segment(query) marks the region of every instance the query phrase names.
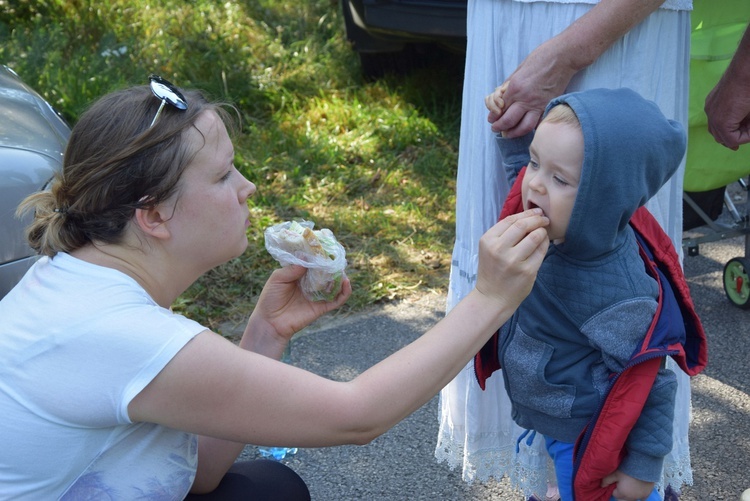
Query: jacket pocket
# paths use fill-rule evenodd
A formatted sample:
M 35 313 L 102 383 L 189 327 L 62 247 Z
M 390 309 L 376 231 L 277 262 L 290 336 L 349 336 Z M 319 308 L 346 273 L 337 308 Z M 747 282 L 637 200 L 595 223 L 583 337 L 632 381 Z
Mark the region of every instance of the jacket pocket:
M 513 402 L 523 407 L 557 418 L 570 418 L 576 394 L 576 386 L 569 384 L 554 384 L 547 380 L 545 371 L 554 351 L 552 346 L 540 340 L 531 337 L 525 334 L 517 323 L 511 335 L 507 338 L 501 347 L 501 360 L 507 383 L 507 389 Z

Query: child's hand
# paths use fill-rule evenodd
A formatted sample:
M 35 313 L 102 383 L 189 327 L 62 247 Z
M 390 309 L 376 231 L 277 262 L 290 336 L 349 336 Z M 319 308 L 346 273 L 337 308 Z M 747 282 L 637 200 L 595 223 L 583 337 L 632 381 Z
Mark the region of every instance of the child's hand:
M 617 485 L 611 496 L 618 501 L 634 501 L 643 500 L 649 497 L 654 488 L 655 483 L 642 481 L 628 475 L 618 470 L 603 479 L 601 486 L 605 487 L 615 482 Z
M 508 80 L 500 86 L 496 88 L 494 92 L 485 97 L 485 104 L 489 111 L 488 118 L 488 123 L 493 123 L 501 117 L 504 111 L 505 104 L 503 99 L 503 95 L 508 86 Z

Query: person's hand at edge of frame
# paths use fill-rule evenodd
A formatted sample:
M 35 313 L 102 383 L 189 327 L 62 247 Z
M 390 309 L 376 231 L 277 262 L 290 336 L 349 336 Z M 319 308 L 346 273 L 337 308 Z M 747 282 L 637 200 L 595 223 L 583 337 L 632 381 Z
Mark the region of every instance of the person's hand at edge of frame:
M 738 76 L 734 75 L 734 70 L 731 66 L 717 84 L 707 95 L 704 108 L 708 121 L 708 130 L 717 142 L 732 150 L 738 150 L 740 145 L 750 142 L 750 78 L 744 80 Z

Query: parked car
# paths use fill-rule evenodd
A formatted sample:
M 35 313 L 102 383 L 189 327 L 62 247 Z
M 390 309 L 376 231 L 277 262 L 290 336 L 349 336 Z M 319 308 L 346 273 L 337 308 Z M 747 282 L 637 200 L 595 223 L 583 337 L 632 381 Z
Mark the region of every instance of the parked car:
M 359 55 L 362 65 L 363 74 L 368 77 L 377 77 L 388 71 L 396 71 L 414 62 L 414 58 L 409 49 L 416 44 L 436 44 L 453 51 L 464 52 L 466 43 L 467 0 L 341 0 L 341 5 L 347 37 Z
M 70 128 L 48 102 L 21 80 L 17 74 L 5 65 L 0 65 L 0 299 L 4 296 L 20 279 L 37 258 L 34 252 L 26 243 L 24 231 L 30 220 L 30 215 L 20 219 L 15 216 L 16 207 L 27 195 L 45 188 L 55 173 L 61 169 L 63 152 L 70 134 Z

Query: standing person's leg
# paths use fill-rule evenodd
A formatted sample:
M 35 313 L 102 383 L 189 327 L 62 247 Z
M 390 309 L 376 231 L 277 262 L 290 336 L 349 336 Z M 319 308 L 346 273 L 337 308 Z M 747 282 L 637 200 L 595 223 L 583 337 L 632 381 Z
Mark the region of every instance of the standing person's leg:
M 279 462 L 268 460 L 255 460 L 235 463 L 226 474 L 216 489 L 211 493 L 200 495 L 191 494 L 186 497 L 186 501 L 236 501 L 244 500 L 263 501 L 310 501 L 310 494 L 306 484 L 292 469 Z

